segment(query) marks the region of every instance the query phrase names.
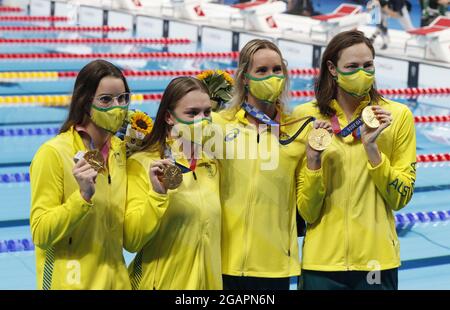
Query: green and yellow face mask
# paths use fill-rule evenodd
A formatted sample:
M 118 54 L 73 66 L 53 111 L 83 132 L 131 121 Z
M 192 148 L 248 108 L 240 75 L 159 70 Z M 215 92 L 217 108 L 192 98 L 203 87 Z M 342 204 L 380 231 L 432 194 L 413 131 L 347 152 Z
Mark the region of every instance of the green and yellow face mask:
M 101 128 L 105 129 L 105 130 L 114 134 L 119 130 L 123 123 L 127 115 L 128 106 L 114 106 L 106 108 L 102 108 L 92 105 L 90 117 L 94 124 Z
M 336 71 L 338 72 L 337 81 L 339 87 L 349 94 L 355 97 L 362 97 L 368 94 L 372 88 L 374 82 L 375 74 L 375 70 L 364 70 L 363 68 L 359 68 L 353 71 L 349 72 L 341 72 L 336 66 Z
M 207 141 L 212 134 L 212 130 L 211 125 L 212 121 L 211 117 L 205 117 L 201 118 L 191 121 L 186 121 L 179 118 L 172 112 L 169 113 L 174 117 L 177 122 L 175 130 L 176 135 L 186 137 L 185 139 L 197 144 L 202 145 Z M 188 135 L 188 137 L 185 136 Z
M 259 100 L 270 103 L 275 103 L 283 91 L 285 84 L 285 80 L 286 80 L 284 75 L 270 75 L 266 77 L 261 78 L 257 78 L 250 75 L 246 73 L 245 76 L 249 81 L 247 86 L 249 91 L 252 96 Z

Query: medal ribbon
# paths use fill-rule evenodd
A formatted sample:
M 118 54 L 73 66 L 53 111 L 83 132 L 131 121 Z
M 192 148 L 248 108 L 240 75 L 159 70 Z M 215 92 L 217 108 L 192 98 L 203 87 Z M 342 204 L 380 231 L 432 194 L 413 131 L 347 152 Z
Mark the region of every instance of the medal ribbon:
M 109 151 L 111 143 L 109 137 L 104 144 L 101 150 L 99 150 L 102 155 L 103 159 L 104 159 L 104 163 L 108 163 L 108 159 Z M 94 144 L 93 141 L 93 140 L 85 128 L 79 125 L 75 126 L 75 128 L 76 132 L 82 132 L 88 136 L 90 140 L 89 144 L 89 148 L 90 150 L 94 150 L 96 149 Z
M 273 120 L 263 112 L 261 111 L 257 108 L 252 106 L 245 102 L 243 103 L 242 104 L 242 108 L 249 114 L 261 122 L 267 125 L 274 126 L 280 126 L 278 125 L 280 124 Z
M 248 113 L 258 120 L 263 123 L 270 126 L 278 126 L 280 127 L 290 125 L 306 119 L 306 120 L 293 136 L 285 140 L 279 139 L 279 143 L 283 145 L 287 145 L 294 141 L 297 137 L 306 127 L 310 122 L 316 119 L 313 117 L 304 117 L 287 123 L 281 124 L 273 120 L 263 112 L 256 108 L 244 102 L 241 107 Z
M 194 172 L 196 168 L 197 160 L 196 158 L 193 158 L 191 161 L 189 169 Z
M 334 114 L 331 118 L 331 122 L 332 128 L 334 133 L 339 136 L 344 137 L 348 136 L 351 132 L 354 137 L 354 138 L 359 139 L 360 137 L 360 127 L 363 123 L 362 119 L 359 117 L 353 121 L 348 124 L 347 126 L 342 129 L 341 130 L 340 125 L 337 116 Z
M 175 160 L 172 154 L 172 152 L 169 146 L 166 145 L 164 152 L 165 157 L 171 159 L 174 163 L 176 166 L 180 168 L 183 174 L 185 173 L 194 172 L 196 167 L 196 164 L 197 160 L 195 159 L 192 160 L 190 166 L 190 168 L 186 167 Z
M 334 133 L 339 136 L 344 137 L 348 136 L 351 132 L 355 139 L 360 139 L 361 136 L 360 131 L 360 126 L 364 124 L 364 123 L 361 116 L 357 118 L 341 130 L 339 122 L 337 117 L 335 113 L 331 118 L 331 122 L 332 128 Z M 371 105 L 372 101 L 370 101 L 368 105 L 369 106 Z

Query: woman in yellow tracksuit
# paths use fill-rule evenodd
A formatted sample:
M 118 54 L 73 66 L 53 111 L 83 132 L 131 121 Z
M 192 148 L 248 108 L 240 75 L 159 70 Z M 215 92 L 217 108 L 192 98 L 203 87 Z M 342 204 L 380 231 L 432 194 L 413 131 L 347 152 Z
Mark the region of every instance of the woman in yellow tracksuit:
M 126 81 L 120 70 L 110 63 L 102 60 L 96 60 L 85 66 L 79 73 L 76 80 L 68 117 L 57 136 L 40 147 L 32 162 L 30 170 L 31 192 L 31 215 L 30 219 L 32 238 L 36 246 L 37 284 L 39 289 L 130 289 L 130 283 L 123 255 L 123 223 L 126 200 L 126 169 L 125 146 L 114 134 L 120 127 L 127 113 L 129 101 L 129 89 Z M 93 149 L 98 149 L 104 162 L 102 171 L 98 172 L 80 155 L 75 165 L 74 156 L 80 151 L 85 152 Z
M 201 152 L 201 147 L 211 120 L 211 104 L 207 88 L 201 81 L 191 77 L 182 77 L 172 80 L 164 92 L 150 137 L 144 151 L 133 154 L 127 161 L 128 181 L 128 200 L 126 209 L 124 235 L 126 249 L 137 254 L 129 269 L 133 289 L 222 289 L 220 241 L 221 227 L 221 211 L 219 195 L 219 175 L 216 161 Z M 173 190 L 167 189 L 164 180 L 164 169 L 175 164 L 184 173 L 181 185 Z
M 400 263 L 399 242 L 396 233 L 393 212 L 402 209 L 412 197 L 416 175 L 416 142 L 413 115 L 405 105 L 381 97 L 376 91 L 374 81 L 374 50 L 370 41 L 360 31 L 348 31 L 336 35 L 328 45 L 322 57 L 320 72 L 316 85 L 316 100 L 298 107 L 294 112 L 300 115 L 308 114 L 324 120 L 331 120 L 335 136 L 331 145 L 323 154 L 323 171 L 326 193 L 324 199 L 318 203 L 305 205 L 299 210 L 308 224 L 303 246 L 302 269 L 304 289 L 397 289 L 398 283 L 397 276 Z M 362 110 L 370 105 L 378 123 L 379 127 L 372 129 L 365 124 L 359 127 Z
M 300 132 L 299 128 L 305 123 L 304 119 L 294 119 L 285 112 L 284 105 L 288 88 L 287 68 L 276 45 L 266 40 L 252 40 L 241 49 L 233 98 L 228 108 L 214 117 L 214 123 L 222 124 L 224 132 L 224 158 L 220 161 L 221 183 L 220 193 L 223 213 L 222 256 L 224 289 L 289 289 L 289 277 L 299 275 L 300 271 L 297 239 L 296 218 L 296 205 L 320 202 L 324 193 L 322 178 L 320 152 L 315 151 L 307 144 L 306 131 Z M 318 122 L 313 126 L 328 128 L 331 132 L 331 126 L 325 122 Z M 298 188 L 305 188 L 301 197 Z

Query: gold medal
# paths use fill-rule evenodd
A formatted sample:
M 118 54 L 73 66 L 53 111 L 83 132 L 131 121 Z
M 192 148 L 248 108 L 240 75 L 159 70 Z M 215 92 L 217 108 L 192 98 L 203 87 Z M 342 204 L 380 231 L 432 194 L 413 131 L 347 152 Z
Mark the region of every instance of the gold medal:
M 365 124 L 370 128 L 374 129 L 379 127 L 380 125 L 380 123 L 376 117 L 371 107 L 372 106 L 368 106 L 362 110 L 362 119 Z
M 107 170 L 106 169 L 104 159 L 100 151 L 95 149 L 96 150 L 91 150 L 86 152 L 83 157 L 91 166 L 94 170 L 100 173 Z
M 169 165 L 164 168 L 163 172 L 162 181 L 164 185 L 167 189 L 174 189 L 178 188 L 181 184 L 183 180 L 183 175 L 181 169 L 175 165 Z
M 326 149 L 331 143 L 331 138 L 332 138 L 331 134 L 325 129 L 323 128 L 319 128 L 317 129 L 312 129 L 308 137 L 308 141 L 310 146 L 314 149 L 318 151 L 322 151 Z

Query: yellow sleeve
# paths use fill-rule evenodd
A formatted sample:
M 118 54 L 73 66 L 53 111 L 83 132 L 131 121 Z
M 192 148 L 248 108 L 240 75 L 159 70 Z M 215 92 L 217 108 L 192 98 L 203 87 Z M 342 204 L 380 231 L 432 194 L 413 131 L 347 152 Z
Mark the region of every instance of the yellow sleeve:
M 404 207 L 410 200 L 413 194 L 414 187 L 416 176 L 416 136 L 413 115 L 409 110 L 405 110 L 400 121 L 394 143 L 392 157 L 388 158 L 385 154 L 381 153 L 382 160 L 380 164 L 373 168 L 370 163 L 367 163 L 369 173 L 377 188 L 389 207 L 393 210 L 397 211 Z
M 148 174 L 149 167 L 144 168 L 138 160 L 128 159 L 127 164 L 127 176 L 128 182 L 127 197 L 127 201 L 124 224 L 124 247 L 127 251 L 136 252 L 140 250 L 154 235 L 158 230 L 161 219 L 165 213 L 169 204 L 168 195 L 156 193 L 152 188 Z
M 300 214 L 306 222 L 310 224 L 314 223 L 319 218 L 325 195 L 325 187 L 323 181 L 323 177 L 322 168 L 315 170 L 310 170 L 306 165 L 306 157 L 301 165 L 301 169 L 298 169 L 296 179 L 297 207 Z
M 43 249 L 50 247 L 62 239 L 69 235 L 81 220 L 89 211 L 92 205 L 83 199 L 79 190 L 71 194 L 65 202 L 63 202 L 64 180 L 64 176 L 63 167 L 56 150 L 49 146 L 44 145 L 39 149 L 34 158 L 30 167 L 31 203 L 31 207 L 30 222 L 32 237 L 34 244 Z

